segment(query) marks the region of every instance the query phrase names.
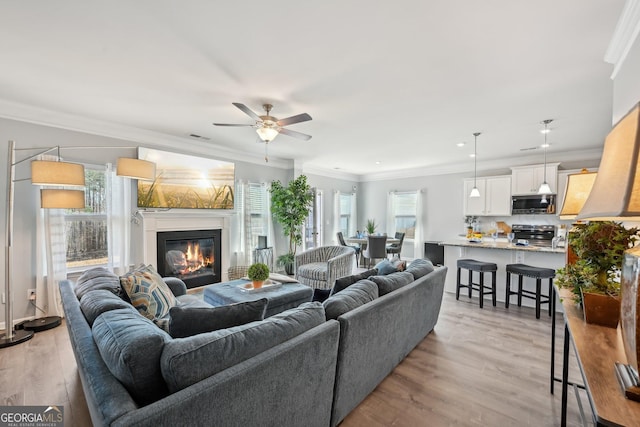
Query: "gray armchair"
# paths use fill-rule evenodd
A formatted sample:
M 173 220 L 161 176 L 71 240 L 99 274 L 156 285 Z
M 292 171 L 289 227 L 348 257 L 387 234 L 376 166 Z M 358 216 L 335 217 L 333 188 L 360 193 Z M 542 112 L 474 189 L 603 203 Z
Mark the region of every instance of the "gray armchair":
M 331 289 L 338 278 L 351 275 L 355 260 L 355 251 L 352 247 L 344 246 L 326 246 L 312 249 L 311 249 L 295 256 L 295 277 L 301 283 L 316 289 Z

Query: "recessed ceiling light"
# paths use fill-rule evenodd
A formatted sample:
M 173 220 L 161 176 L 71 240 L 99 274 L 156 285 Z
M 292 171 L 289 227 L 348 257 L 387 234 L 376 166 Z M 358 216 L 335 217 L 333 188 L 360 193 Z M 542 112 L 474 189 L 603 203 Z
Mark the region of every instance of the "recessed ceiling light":
M 544 143 L 539 146 L 542 148 L 547 148 L 551 145 L 548 143 Z
M 378 165 L 382 163 L 380 161 L 376 161 L 375 164 Z
M 464 142 L 460 142 L 456 144 L 458 148 L 459 147 L 463 147 L 467 144 Z
M 468 155 L 470 156 L 469 157 L 473 158 L 473 157 L 477 156 L 473 153 L 472 153 Z

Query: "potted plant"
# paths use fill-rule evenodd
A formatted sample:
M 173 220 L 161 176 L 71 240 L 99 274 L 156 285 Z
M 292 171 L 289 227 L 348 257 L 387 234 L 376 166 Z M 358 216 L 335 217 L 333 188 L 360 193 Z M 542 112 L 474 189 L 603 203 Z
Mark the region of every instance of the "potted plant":
M 568 243 L 577 256 L 577 261 L 558 270 L 556 283 L 561 287 L 570 288 L 574 295 L 574 300 L 578 303 L 582 303 L 586 321 L 616 328 L 618 322 L 620 310 L 620 273 L 625 250 L 633 246 L 638 237 L 639 228 L 626 228 L 620 223 L 612 221 L 592 221 L 584 224 L 577 224 L 575 229 L 568 234 Z
M 374 235 L 375 232 L 377 228 L 377 223 L 376 225 L 375 219 L 368 219 L 366 225 L 365 229 L 368 235 Z
M 302 227 L 309 214 L 309 210 L 313 199 L 313 195 L 309 186 L 305 175 L 300 175 L 299 177 L 289 182 L 288 186 L 284 186 L 277 180 L 272 182 L 270 191 L 271 195 L 271 211 L 274 218 L 283 228 L 283 230 L 289 241 L 289 248 L 287 253 L 278 257 L 277 261 L 279 265 L 283 266 L 287 274 L 293 274 L 293 267 L 297 248 L 302 242 Z
M 247 277 L 252 280 L 253 288 L 261 288 L 263 284 L 269 277 L 269 269 L 267 265 L 263 263 L 255 263 L 250 266 L 247 271 Z

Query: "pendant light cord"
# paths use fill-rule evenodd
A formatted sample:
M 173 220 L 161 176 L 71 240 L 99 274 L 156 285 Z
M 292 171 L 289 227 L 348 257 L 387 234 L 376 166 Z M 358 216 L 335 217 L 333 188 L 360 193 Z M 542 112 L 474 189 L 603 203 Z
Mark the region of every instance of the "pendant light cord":
M 474 136 L 474 188 L 477 188 L 477 137 L 482 133 L 477 132 L 473 134 Z
M 544 160 L 543 183 L 547 183 L 546 178 L 546 173 L 547 153 L 547 149 L 548 145 L 547 140 L 547 135 L 549 132 L 548 128 L 548 124 L 552 122 L 554 120 L 552 119 L 547 119 L 542 122 L 543 123 L 545 127 L 544 132 Z

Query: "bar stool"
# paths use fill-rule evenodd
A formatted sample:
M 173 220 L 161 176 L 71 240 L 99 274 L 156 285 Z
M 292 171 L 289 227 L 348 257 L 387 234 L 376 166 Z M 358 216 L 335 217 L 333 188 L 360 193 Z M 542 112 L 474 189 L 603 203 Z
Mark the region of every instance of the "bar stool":
M 471 299 L 473 290 L 479 291 L 480 297 L 479 306 L 483 308 L 484 295 L 492 294 L 492 300 L 493 306 L 496 306 L 496 277 L 497 265 L 494 263 L 483 262 L 472 259 L 459 259 L 457 262 L 457 273 L 456 298 L 458 301 L 461 288 L 468 288 L 468 295 Z M 468 269 L 468 280 L 467 284 L 461 284 L 461 269 Z M 492 272 L 492 281 L 491 286 L 484 285 L 484 274 L 489 272 Z M 473 273 L 474 271 L 479 273 L 479 283 L 473 283 Z M 487 292 L 488 288 L 492 291 Z
M 536 318 L 540 319 L 541 304 L 548 304 L 549 310 L 549 316 L 553 315 L 551 311 L 552 304 L 550 302 L 553 295 L 553 279 L 555 276 L 555 269 L 535 267 L 524 264 L 508 264 L 506 267 L 506 289 L 505 308 L 509 308 L 510 299 L 511 295 L 518 295 L 517 305 L 521 306 L 523 297 L 536 300 Z M 523 277 L 527 277 L 536 279 L 536 291 L 523 290 Z M 518 275 L 518 291 L 511 291 L 511 277 L 512 273 Z M 543 295 L 541 289 L 541 279 L 549 279 L 548 290 L 547 295 Z

